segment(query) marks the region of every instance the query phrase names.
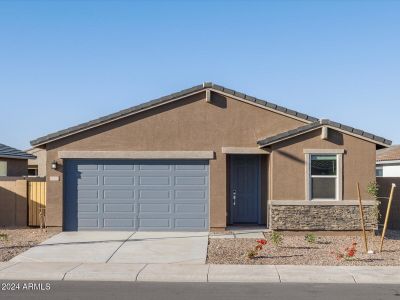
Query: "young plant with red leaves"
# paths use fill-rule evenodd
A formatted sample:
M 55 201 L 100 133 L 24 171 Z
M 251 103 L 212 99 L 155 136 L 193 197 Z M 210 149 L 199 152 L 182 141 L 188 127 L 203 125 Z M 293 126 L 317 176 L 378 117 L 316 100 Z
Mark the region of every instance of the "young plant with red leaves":
M 256 246 L 252 249 L 250 249 L 247 253 L 247 257 L 249 258 L 253 258 L 259 255 L 259 253 L 267 243 L 268 242 L 264 239 L 260 239 L 255 241 L 257 242 Z
M 353 242 L 351 246 L 346 248 L 345 249 L 343 252 L 336 251 L 331 253 L 334 254 L 336 256 L 337 260 L 353 260 L 357 252 L 357 243 Z

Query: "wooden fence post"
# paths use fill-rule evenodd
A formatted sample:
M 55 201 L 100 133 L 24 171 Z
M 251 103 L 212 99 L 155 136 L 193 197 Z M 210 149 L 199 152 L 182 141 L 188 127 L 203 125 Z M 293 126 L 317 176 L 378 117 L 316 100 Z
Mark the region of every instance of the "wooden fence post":
M 378 251 L 382 252 L 383 244 L 386 231 L 389 217 L 390 213 L 391 204 L 393 199 L 394 191 L 395 187 L 396 189 L 396 184 L 392 183 L 392 185 L 389 199 L 388 203 L 387 210 L 385 218 L 384 226 L 381 238 L 380 245 L 380 250 Z
M 361 198 L 360 187 L 358 182 L 357 184 L 357 188 L 359 204 L 360 216 L 361 225 L 363 233 L 363 237 L 365 249 L 366 252 L 368 252 L 368 243 L 365 229 L 364 218 L 364 213 Z

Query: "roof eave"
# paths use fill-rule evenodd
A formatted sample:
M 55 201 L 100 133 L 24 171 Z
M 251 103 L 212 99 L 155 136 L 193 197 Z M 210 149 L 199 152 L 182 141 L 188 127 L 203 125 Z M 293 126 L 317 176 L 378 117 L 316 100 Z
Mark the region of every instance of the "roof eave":
M 6 155 L 0 155 L 0 158 L 16 159 L 20 159 L 24 160 L 27 159 L 25 160 L 31 159 L 35 159 L 38 157 L 34 156 L 22 156 Z
M 261 140 L 257 142 L 259 144 L 259 148 L 264 148 L 283 141 L 311 132 L 325 126 L 333 130 L 335 130 L 367 141 L 386 148 L 390 146 L 392 142 L 389 140 L 383 139 L 388 142 L 387 143 L 378 141 L 379 140 L 372 139 L 362 135 L 339 128 L 338 127 L 325 124 L 322 123 L 312 128 L 296 133 L 292 135 L 285 136 L 281 138 L 264 143 Z
M 305 124 L 314 122 L 319 119 L 314 117 L 276 105 L 267 101 L 262 100 L 212 83 L 205 83 L 202 85 L 198 85 L 188 89 L 159 98 L 147 102 L 119 112 L 107 116 L 103 117 L 68 128 L 33 140 L 29 143 L 34 147 L 38 147 L 69 136 L 100 126 L 113 122 L 120 119 L 128 117 L 141 112 L 185 98 L 202 92 L 208 89 L 224 95 L 262 108 L 304 122 Z

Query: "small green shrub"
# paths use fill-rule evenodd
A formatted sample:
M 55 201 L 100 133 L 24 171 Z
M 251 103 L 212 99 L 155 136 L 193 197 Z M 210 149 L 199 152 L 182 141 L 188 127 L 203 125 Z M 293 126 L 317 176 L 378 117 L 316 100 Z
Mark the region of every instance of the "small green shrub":
M 271 239 L 272 243 L 276 246 L 280 246 L 283 242 L 283 237 L 282 233 L 275 231 L 273 231 L 271 235 Z
M 308 233 L 305 235 L 305 239 L 308 243 L 313 244 L 316 242 L 316 235 L 312 233 Z
M 8 240 L 8 234 L 4 233 L 0 233 L 0 239 L 1 241 L 5 241 Z
M 378 198 L 379 186 L 376 182 L 373 181 L 369 183 L 367 187 L 367 193 L 373 197 L 376 200 L 373 209 L 372 214 L 373 212 L 374 217 L 377 220 L 381 218 L 380 208 L 381 202 Z
M 379 190 L 379 185 L 375 182 L 373 181 L 369 183 L 367 187 L 367 193 L 373 197 L 373 198 L 377 199 Z

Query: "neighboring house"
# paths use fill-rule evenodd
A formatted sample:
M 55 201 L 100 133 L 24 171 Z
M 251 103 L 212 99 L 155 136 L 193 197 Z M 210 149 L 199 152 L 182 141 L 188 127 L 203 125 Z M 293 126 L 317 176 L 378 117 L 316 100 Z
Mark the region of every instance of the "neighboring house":
M 368 229 L 375 228 L 374 202 L 366 191 L 368 183 L 375 180 L 375 150 L 388 147 L 392 141 L 345 125 L 327 120 L 322 120 L 210 83 L 200 85 L 76 126 L 31 141 L 32 146 L 47 150 L 47 225 L 62 226 L 64 230 L 223 230 L 230 225 L 264 225 L 272 229 L 285 230 L 360 230 L 356 183 L 360 182 Z
M 400 177 L 400 145 L 394 145 L 388 148 L 377 150 L 376 157 L 376 177 Z
M 28 175 L 28 159 L 35 159 L 35 156 L 9 146 L 0 143 L 0 176 L 2 177 L 6 176 L 11 177 L 17 177 L 24 176 Z
M 25 151 L 28 153 L 33 155 L 37 158 L 35 159 L 29 159 L 28 162 L 28 176 L 32 176 L 45 177 L 46 175 L 46 151 L 45 149 L 37 148 L 32 148 Z

